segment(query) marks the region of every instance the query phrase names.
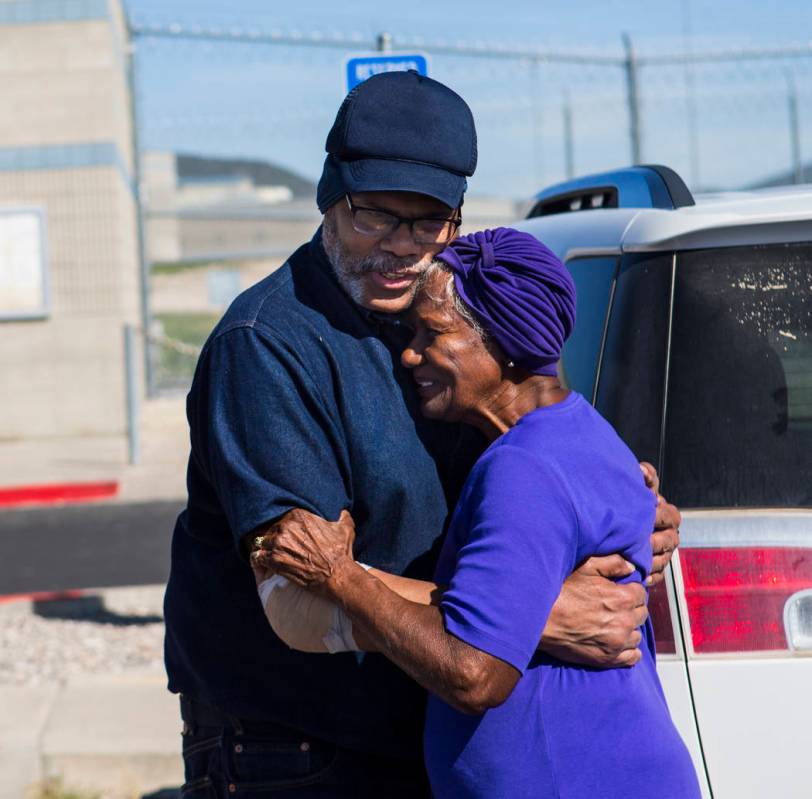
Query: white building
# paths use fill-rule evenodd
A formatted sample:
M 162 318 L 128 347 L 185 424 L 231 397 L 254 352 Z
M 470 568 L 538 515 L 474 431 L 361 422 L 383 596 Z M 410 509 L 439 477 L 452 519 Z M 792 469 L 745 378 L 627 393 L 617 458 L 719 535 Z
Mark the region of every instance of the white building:
M 133 158 L 124 20 L 119 0 L 0 0 L 0 77 L 4 107 L 0 119 L 0 376 L 0 439 L 92 434 L 122 434 L 126 426 L 123 352 L 124 323 L 139 323 L 141 312 Z M 2 288 L 24 281 L 36 291 L 40 282 L 36 225 L 40 219 L 45 293 L 37 301 Z

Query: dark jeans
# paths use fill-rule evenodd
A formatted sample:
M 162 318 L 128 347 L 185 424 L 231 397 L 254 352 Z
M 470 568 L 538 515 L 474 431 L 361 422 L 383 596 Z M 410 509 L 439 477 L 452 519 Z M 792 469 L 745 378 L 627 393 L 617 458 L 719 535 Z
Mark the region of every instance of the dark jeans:
M 344 749 L 335 745 L 277 725 L 244 721 L 222 713 L 213 707 L 181 696 L 181 714 L 184 722 L 183 749 L 186 781 L 181 791 L 183 799 L 229 799 L 233 797 L 279 799 L 410 799 L 429 799 L 431 795 L 422 765 Z

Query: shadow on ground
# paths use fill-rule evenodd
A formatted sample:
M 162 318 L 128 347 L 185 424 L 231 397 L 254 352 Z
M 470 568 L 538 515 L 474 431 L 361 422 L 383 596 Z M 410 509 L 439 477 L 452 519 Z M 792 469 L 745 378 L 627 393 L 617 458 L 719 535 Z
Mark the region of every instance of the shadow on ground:
M 35 600 L 32 605 L 33 613 L 43 618 L 87 621 L 118 626 L 136 626 L 162 622 L 162 616 L 155 614 L 121 614 L 108 610 L 104 605 L 102 598 L 96 595 L 43 600 Z

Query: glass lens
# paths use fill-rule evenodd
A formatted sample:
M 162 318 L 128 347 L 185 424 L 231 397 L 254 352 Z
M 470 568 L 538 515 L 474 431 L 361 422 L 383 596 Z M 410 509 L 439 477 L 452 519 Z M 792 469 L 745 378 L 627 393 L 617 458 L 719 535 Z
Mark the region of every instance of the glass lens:
M 398 225 L 398 218 L 385 212 L 362 209 L 354 209 L 353 217 L 354 227 L 357 232 L 367 235 L 382 236 L 391 232 Z
M 414 221 L 412 227 L 414 240 L 419 243 L 444 243 L 448 241 L 453 233 L 455 227 L 453 223 L 447 220 L 427 219 L 419 219 Z
M 362 234 L 377 237 L 383 237 L 389 235 L 398 227 L 401 222 L 407 223 L 407 221 L 387 212 L 361 208 L 351 206 L 353 226 L 356 231 Z M 414 220 L 411 224 L 411 233 L 415 242 L 425 244 L 443 244 L 448 242 L 453 235 L 455 228 L 454 221 L 439 219 L 425 218 Z

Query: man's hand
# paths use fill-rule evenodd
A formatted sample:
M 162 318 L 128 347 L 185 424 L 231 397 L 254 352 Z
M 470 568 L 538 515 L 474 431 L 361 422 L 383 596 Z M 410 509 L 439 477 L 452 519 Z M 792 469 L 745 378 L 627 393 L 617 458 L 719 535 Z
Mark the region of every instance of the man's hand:
M 642 637 L 638 628 L 644 623 L 648 615 L 645 589 L 638 583 L 618 584 L 614 579 L 629 575 L 635 568 L 619 555 L 589 558 L 564 582 L 561 592 L 552 609 L 540 643 L 541 650 L 565 662 L 601 668 L 609 668 L 635 665 L 641 658 L 639 647 Z
M 664 570 L 671 560 L 673 553 L 679 545 L 679 528 L 681 521 L 681 515 L 676 507 L 668 502 L 659 493 L 659 478 L 655 468 L 649 463 L 641 461 L 640 466 L 647 485 L 657 496 L 657 506 L 654 530 L 651 539 L 653 558 L 651 573 L 646 581 L 646 585 L 650 587 L 656 585 L 664 580 Z
M 256 537 L 255 544 L 256 550 L 251 557 L 252 566 L 256 572 L 258 568 L 271 569 L 303 587 L 308 588 L 321 586 L 327 582 L 341 564 L 347 560 L 352 560 L 352 549 L 355 533 L 354 523 L 348 511 L 344 510 L 337 522 L 330 522 L 303 509 L 293 509 L 270 526 L 264 535 Z
M 265 564 L 264 554 L 261 550 L 256 550 L 250 554 L 250 563 L 257 588 L 266 580 L 271 578 L 275 573 L 271 567 Z

